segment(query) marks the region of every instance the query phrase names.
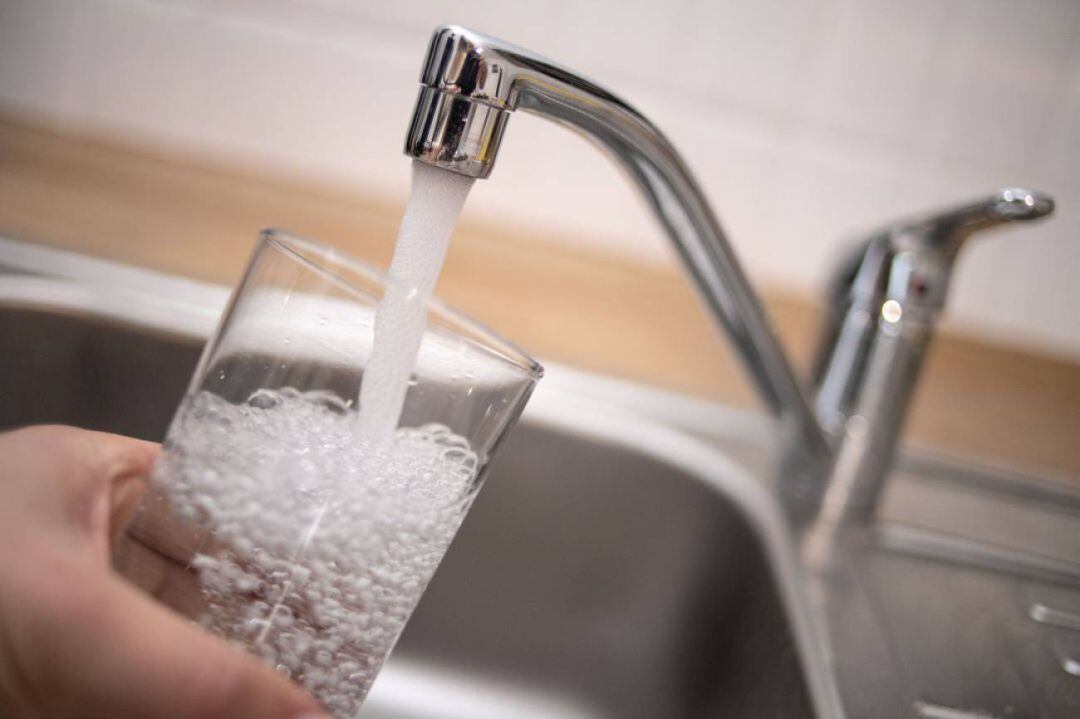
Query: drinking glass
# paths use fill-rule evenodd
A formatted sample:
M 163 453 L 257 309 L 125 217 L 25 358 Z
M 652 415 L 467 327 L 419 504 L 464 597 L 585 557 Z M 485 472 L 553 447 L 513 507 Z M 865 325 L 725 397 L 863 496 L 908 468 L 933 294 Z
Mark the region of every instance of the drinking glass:
M 335 716 L 354 716 L 480 488 L 492 455 L 521 412 L 543 370 L 533 359 L 481 326 L 433 300 L 426 307 L 427 325 L 407 388 L 400 422 L 389 444 L 368 442 L 359 430 L 358 398 L 372 348 L 375 310 L 389 280 L 372 268 L 318 243 L 271 230 L 263 232 L 248 267 L 203 355 L 169 430 L 149 487 L 114 550 L 113 561 L 119 572 L 162 601 L 222 637 L 244 647 L 311 691 Z

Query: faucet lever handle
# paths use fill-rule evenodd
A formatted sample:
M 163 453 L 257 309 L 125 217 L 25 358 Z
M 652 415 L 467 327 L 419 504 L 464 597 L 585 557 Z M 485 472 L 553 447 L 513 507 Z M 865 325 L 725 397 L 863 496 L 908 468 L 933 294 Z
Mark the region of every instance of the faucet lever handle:
M 1005 223 L 1034 220 L 1050 215 L 1054 209 L 1054 200 L 1047 193 L 1015 187 L 1008 187 L 1000 190 L 987 198 L 957 206 L 893 225 L 888 232 L 894 246 L 939 250 L 952 254 L 956 252 L 966 239 L 973 234 Z
M 1005 223 L 1034 220 L 1052 214 L 1055 202 L 1045 193 L 1008 187 L 982 199 L 894 224 L 865 241 L 843 266 L 833 286 L 833 302 L 815 367 L 817 395 L 814 409 L 836 438 L 836 458 L 824 501 L 828 512 L 838 519 L 863 521 L 872 516 L 893 459 L 913 389 L 945 301 L 958 250 L 970 235 Z M 848 432 L 852 417 L 862 417 L 857 433 Z

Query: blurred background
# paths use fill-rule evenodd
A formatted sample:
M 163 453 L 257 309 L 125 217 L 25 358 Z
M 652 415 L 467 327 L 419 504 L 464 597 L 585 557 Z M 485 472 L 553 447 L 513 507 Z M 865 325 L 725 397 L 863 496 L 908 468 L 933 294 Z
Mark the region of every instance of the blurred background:
M 966 249 L 952 289 L 947 324 L 955 363 L 931 369 L 931 387 L 960 386 L 975 412 L 999 389 L 1002 407 L 1016 397 L 999 386 L 1011 374 L 1061 412 L 1075 405 L 1080 342 L 1080 80 L 1080 4 L 1070 0 L 936 0 L 710 1 L 539 1 L 453 0 L 394 3 L 339 0 L 0 0 L 0 233 L 224 282 L 235 279 L 260 225 L 282 224 L 384 263 L 408 187 L 409 167 L 400 152 L 428 36 L 436 23 L 461 23 L 542 52 L 600 81 L 636 105 L 670 136 L 699 177 L 751 275 L 763 288 L 785 339 L 805 361 L 819 320 L 818 297 L 842 248 L 885 222 L 1016 184 L 1055 195 L 1059 212 L 1048 222 L 983 237 Z M 440 293 L 543 356 L 745 404 L 745 388 L 727 389 L 723 343 L 708 332 L 659 230 L 613 166 L 582 139 L 520 113 L 513 117 L 494 176 L 473 189 Z M 989 346 L 1005 358 L 1037 357 L 1040 364 L 980 365 Z M 924 412 L 924 439 L 948 434 L 955 421 L 933 423 Z
M 830 259 L 845 241 L 896 215 L 980 194 L 1007 183 L 1051 190 L 1060 202 L 1058 219 L 1037 229 L 982 242 L 965 257 L 954 288 L 950 317 L 963 330 L 1080 357 L 1080 285 L 1073 280 L 1080 250 L 1080 5 L 1070 0 L 910 2 L 835 0 L 824 2 L 620 1 L 519 3 L 481 0 L 386 3 L 333 0 L 4 0 L 0 17 L 0 98 L 3 108 L 98 132 L 169 145 L 277 172 L 339 183 L 401 203 L 409 173 L 399 148 L 417 86 L 418 64 L 433 25 L 451 20 L 511 39 L 584 71 L 630 99 L 667 132 L 700 177 L 753 275 L 784 290 L 812 294 L 820 287 Z M 668 261 L 668 251 L 652 222 L 603 156 L 532 118 L 517 116 L 493 181 L 478 185 L 466 212 L 507 225 L 549 229 L 551 241 L 586 243 L 644 262 Z

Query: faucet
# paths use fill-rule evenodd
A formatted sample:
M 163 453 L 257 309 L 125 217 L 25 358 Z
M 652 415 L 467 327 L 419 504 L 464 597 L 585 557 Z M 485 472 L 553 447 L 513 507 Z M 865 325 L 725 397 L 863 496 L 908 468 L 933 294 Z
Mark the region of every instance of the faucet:
M 852 512 L 832 512 L 842 520 L 866 515 L 864 508 L 873 503 L 888 468 L 921 356 L 941 305 L 954 258 L 964 238 L 987 226 L 1049 214 L 1054 204 L 1046 195 L 1008 189 L 992 200 L 903 225 L 867 243 L 853 280 L 845 319 L 835 321 L 821 365 L 817 401 L 813 403 L 794 372 L 765 311 L 700 188 L 675 148 L 646 117 L 614 94 L 574 72 L 525 49 L 459 26 L 447 25 L 435 29 L 421 70 L 421 86 L 405 142 L 405 154 L 416 160 L 477 179 L 490 176 L 511 113 L 520 110 L 545 117 L 574 129 L 605 149 L 627 173 L 660 222 L 715 321 L 727 333 L 745 370 L 768 409 L 779 419 L 789 441 L 783 467 L 794 494 L 810 498 L 814 508 L 850 503 Z M 872 319 L 881 314 L 883 324 L 876 330 Z
M 1008 223 L 1033 220 L 1052 214 L 1055 202 L 1044 193 L 1014 187 L 1003 189 L 984 199 L 894 223 L 858 245 L 838 270 L 831 284 L 831 305 L 813 373 L 817 390 L 815 408 L 819 421 L 832 439 L 835 455 L 824 499 L 824 511 L 835 519 L 862 520 L 872 515 L 893 457 L 925 354 L 944 305 L 957 254 L 973 234 Z

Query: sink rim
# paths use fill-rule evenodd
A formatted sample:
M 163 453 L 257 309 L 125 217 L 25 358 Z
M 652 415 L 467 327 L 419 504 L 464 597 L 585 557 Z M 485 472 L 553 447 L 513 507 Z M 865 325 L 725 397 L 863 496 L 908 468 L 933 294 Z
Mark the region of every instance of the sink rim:
M 752 445 L 770 444 L 773 423 L 763 416 L 546 362 L 547 373 L 523 413 L 522 421 L 625 449 L 664 464 L 709 488 L 737 507 L 760 542 L 791 630 L 811 700 L 818 716 L 843 716 L 840 698 L 823 653 L 823 645 L 813 621 L 794 539 L 770 487 L 740 462 L 708 443 L 707 438 L 719 428 Z M 149 330 L 204 341 L 212 332 L 229 297 L 229 290 L 222 286 L 0 237 L 0 304 L 39 310 L 59 310 L 69 314 L 102 318 Z
M 905 526 L 903 512 L 891 517 L 889 493 L 875 521 L 836 536 L 839 563 L 814 564 L 814 535 L 794 535 L 784 516 L 775 484 L 780 433 L 776 424 L 764 415 L 547 362 L 548 373 L 524 413 L 521 421 L 625 450 L 668 467 L 734 505 L 758 541 L 791 632 L 809 697 L 817 716 L 844 717 L 849 699 L 861 702 L 873 683 L 860 685 L 859 657 L 875 656 L 896 669 L 902 658 L 892 640 L 904 644 L 904 636 L 891 637 L 883 616 L 859 590 L 847 597 L 868 555 L 878 550 L 882 557 L 907 557 L 988 572 L 1003 586 L 1023 580 L 1066 578 L 1080 598 L 1080 565 L 1046 564 L 1039 556 L 956 534 L 954 526 Z M 212 332 L 230 293 L 224 287 L 0 237 L 0 305 L 90 317 L 192 340 L 204 340 Z M 1020 508 L 1052 506 L 1067 512 L 1080 528 L 1080 490 L 1000 464 L 917 450 L 901 452 L 889 486 L 919 489 L 919 502 L 940 501 L 940 490 L 977 493 Z M 887 687 L 897 693 L 876 695 L 875 710 L 904 711 L 920 707 L 919 685 L 893 678 Z M 849 615 L 836 624 L 827 616 L 830 608 L 843 608 L 849 598 L 855 610 L 874 610 L 860 618 L 860 646 L 844 644 L 843 628 L 852 623 Z

